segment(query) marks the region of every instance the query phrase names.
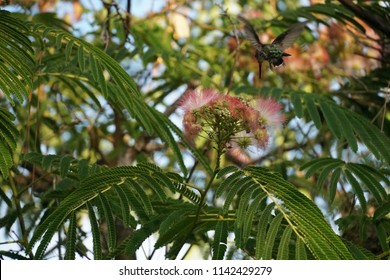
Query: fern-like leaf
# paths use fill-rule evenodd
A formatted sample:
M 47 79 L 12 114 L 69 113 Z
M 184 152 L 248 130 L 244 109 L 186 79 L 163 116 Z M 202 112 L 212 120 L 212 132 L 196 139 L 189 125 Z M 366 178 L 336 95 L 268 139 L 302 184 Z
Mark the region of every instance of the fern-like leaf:
M 2 175 L 4 178 L 8 178 L 8 173 L 13 164 L 12 154 L 11 153 L 8 147 L 6 146 L 1 142 L 0 143 L 0 171 Z
M 237 193 L 240 189 L 244 189 L 250 187 L 253 183 L 250 178 L 246 177 L 244 177 L 236 181 L 233 182 L 235 182 L 233 186 L 231 187 L 227 193 L 225 200 L 225 203 L 223 209 L 224 213 L 227 213 L 232 202 Z
M 49 28 L 44 25 L 27 24 L 30 28 L 30 34 L 37 38 L 37 41 L 45 42 L 42 47 L 46 44 L 54 43 L 58 50 L 65 44 L 65 55 L 64 60 L 68 60 L 76 66 L 78 65 L 80 69 L 80 73 L 89 71 L 92 75 L 92 81 L 85 76 L 85 81 L 98 89 L 103 95 L 114 103 L 120 103 L 132 116 L 136 118 L 145 129 L 152 134 L 156 134 L 163 139 L 174 152 L 182 172 L 186 175 L 187 169 L 184 163 L 181 152 L 178 146 L 177 141 L 173 136 L 172 131 L 180 137 L 188 148 L 192 149 L 190 144 L 185 140 L 180 129 L 166 116 L 152 107 L 147 105 L 133 80 L 115 60 L 97 47 L 72 35 L 65 31 L 59 29 Z M 204 166 L 210 172 L 210 167 L 204 156 L 200 155 L 197 151 L 193 151 Z M 84 77 L 78 76 L 77 81 Z M 14 86 L 15 82 L 10 85 Z M 44 38 L 48 40 L 41 40 Z
M 329 178 L 329 173 L 331 172 L 335 169 L 343 165 L 345 163 L 342 161 L 337 161 L 330 163 L 323 167 L 323 168 L 318 178 L 318 183 L 317 181 L 318 186 L 323 186 L 324 184 L 326 179 Z
M 130 213 L 131 209 L 130 204 L 125 192 L 124 193 L 123 188 L 119 187 L 116 187 L 115 190 L 117 192 L 117 196 L 119 200 L 120 204 L 120 208 L 124 225 L 127 226 L 128 226 L 133 223 L 132 222 L 130 217 L 131 217 Z
M 367 210 L 367 206 L 366 199 L 365 199 L 363 191 L 359 183 L 349 170 L 345 170 L 344 172 L 348 181 L 350 184 L 356 195 L 361 207 L 363 212 L 365 213 Z
M 245 217 L 243 217 L 244 223 L 242 229 L 241 240 L 242 238 L 242 244 L 245 244 L 249 238 L 251 233 L 251 229 L 253 228 L 253 221 L 259 209 L 260 208 L 267 197 L 266 193 L 259 191 L 254 195 L 253 200 L 249 206 Z
M 300 170 L 302 170 L 306 169 L 306 173 L 305 176 L 306 178 L 311 176 L 319 170 L 326 168 L 328 166 L 335 166 L 334 168 L 343 164 L 344 163 L 342 160 L 330 158 L 320 158 L 322 159 L 318 159 L 308 162 L 301 166 Z M 331 171 L 329 170 L 328 174 Z
M 387 222 L 386 224 L 382 222 L 376 225 L 377 237 L 378 235 L 379 242 L 384 253 L 385 252 L 389 252 L 390 250 L 389 236 L 388 234 L 389 230 L 389 226 Z
M 116 236 L 115 219 L 109 203 L 106 196 L 102 195 L 99 195 L 98 198 L 101 204 L 102 210 L 104 210 L 100 214 L 101 218 L 106 222 L 107 226 L 107 233 L 108 235 L 107 242 L 109 252 L 111 252 L 116 246 L 116 241 L 117 237 Z
M 66 177 L 70 169 L 71 165 L 72 162 L 76 160 L 72 157 L 68 156 L 65 156 L 61 158 L 60 163 L 60 176 L 64 178 Z
M 160 229 L 159 233 L 159 237 L 155 244 L 155 248 L 159 248 L 172 242 L 177 239 L 182 239 L 183 237 L 186 238 L 193 227 L 195 216 L 189 216 L 188 213 L 182 213 L 182 215 L 175 220 L 170 220 L 173 222 L 162 232 Z
M 0 172 L 4 178 L 8 178 L 8 173 L 13 164 L 13 157 L 16 147 L 19 135 L 18 131 L 13 122 L 15 118 L 14 116 L 2 108 L 0 108 Z
M 274 204 L 272 202 L 270 205 L 269 203 L 261 214 L 257 227 L 256 241 L 255 258 L 259 259 L 263 256 L 265 247 L 266 234 L 268 229 L 269 220 L 271 219 L 271 212 L 272 212 L 274 208 Z
M 65 260 L 74 260 L 75 258 L 75 254 L 76 250 L 75 245 L 76 247 L 76 237 L 77 221 L 76 214 L 73 212 L 70 216 L 68 230 L 67 232 L 66 245 Z
M 346 166 L 349 170 L 355 174 L 365 185 L 370 191 L 370 192 L 376 200 L 378 204 L 382 204 L 383 199 L 387 199 L 387 194 L 385 190 L 379 181 L 369 172 L 361 165 L 349 163 Z
M 245 221 L 246 211 L 248 207 L 250 204 L 249 202 L 252 196 L 252 195 L 258 188 L 255 184 L 248 186 L 244 191 L 240 198 L 237 213 L 237 219 L 236 224 L 237 228 L 241 228 L 244 221 Z
M 292 91 L 291 94 L 291 101 L 294 107 L 294 111 L 297 117 L 302 118 L 303 116 L 303 109 L 301 99 L 299 95 L 294 91 Z
M 376 258 L 376 256 L 371 252 L 363 248 L 358 246 L 358 245 L 346 240 L 344 240 L 345 243 L 349 250 L 356 260 L 375 260 Z
M 373 124 L 362 116 L 341 107 L 331 100 L 317 95 L 311 95 L 302 91 L 292 91 L 291 100 L 295 107 L 302 105 L 304 100 L 305 109 L 308 113 L 308 116 L 319 130 L 322 126 L 322 122 L 320 110 L 330 131 L 339 139 L 344 138 L 353 152 L 358 152 L 358 142 L 364 143 L 371 152 L 379 159 L 383 158 L 388 163 L 390 163 L 390 140 Z M 298 117 L 304 114 L 298 113 Z M 341 123 L 343 127 L 339 127 Z
M 23 22 L 15 18 L 8 11 L 0 10 L 0 52 L 2 55 L 0 66 L 0 88 L 7 97 L 10 103 L 14 106 L 13 96 L 16 96 L 20 102 L 23 102 L 32 86 L 33 68 L 35 64 L 34 57 L 34 52 L 31 45 L 31 42 L 28 37 L 28 28 Z
M 377 208 L 376 209 L 374 215 L 374 220 L 377 221 L 381 220 L 384 217 L 390 213 L 390 200 L 381 205 Z
M 101 260 L 102 258 L 102 251 L 99 226 L 92 204 L 89 202 L 87 203 L 89 219 L 91 227 L 92 236 L 93 248 L 94 259 L 97 260 Z
M 179 193 L 191 201 L 196 204 L 198 204 L 202 201 L 201 200 L 200 194 L 196 193 L 184 184 L 180 183 L 179 183 L 175 185 L 175 191 Z
M 265 242 L 265 246 L 263 255 L 263 259 L 272 259 L 272 250 L 274 246 L 274 244 L 281 222 L 283 218 L 283 214 L 279 213 L 278 215 L 273 218 L 270 224 L 269 228 L 267 232 L 267 236 Z
M 307 253 L 305 248 L 305 244 L 303 240 L 301 238 L 297 237 L 295 245 L 295 260 L 307 260 Z
M 350 121 L 348 115 L 347 117 L 348 112 L 339 107 L 338 107 L 333 104 L 332 109 L 332 110 L 336 116 L 337 120 L 341 125 L 342 123 L 342 127 L 341 131 L 348 144 L 352 151 L 356 153 L 358 150 L 357 135 L 354 128 L 352 123 Z
M 293 228 L 296 234 L 302 237 L 306 245 L 317 258 L 322 259 L 334 259 L 343 258 L 350 259 L 352 257 L 348 250 L 324 219 L 321 212 L 316 205 L 297 190 L 280 176 L 259 167 L 247 167 L 246 171 L 262 189 L 284 203 L 282 207 L 278 205 L 277 209 L 283 213 L 284 217 Z
M 216 226 L 215 229 L 214 240 L 212 246 L 212 259 L 215 260 L 220 260 L 224 258 L 225 253 L 227 249 L 227 242 L 228 232 L 227 221 L 221 220 L 219 221 L 218 221 Z
M 226 189 L 228 189 L 230 185 L 234 185 L 236 180 L 237 181 L 242 177 L 243 173 L 242 171 L 238 171 L 233 173 L 224 180 L 221 183 L 217 189 L 215 194 L 217 198 L 221 196 Z M 226 170 L 228 169 L 224 169 L 222 170 Z M 221 174 L 223 174 L 222 172 Z
M 332 203 L 335 197 L 337 189 L 337 186 L 341 173 L 342 170 L 341 167 L 337 167 L 333 172 L 330 180 L 329 189 L 329 193 L 328 198 L 331 203 Z
M 318 111 L 317 107 L 312 97 L 308 95 L 304 95 L 305 104 L 311 119 L 312 119 L 316 127 L 319 129 L 322 127 L 322 124 L 319 112 Z
M 228 174 L 234 172 L 234 173 L 239 169 L 235 166 L 228 166 L 223 168 L 218 172 L 217 177 L 217 178 L 221 178 Z
M 286 227 L 281 238 L 278 249 L 277 258 L 279 260 L 288 260 L 289 258 L 289 253 L 290 239 L 292 234 L 292 230 L 291 227 Z
M 335 136 L 339 139 L 341 139 L 342 134 L 341 130 L 342 130 L 340 126 L 341 124 L 339 123 L 337 115 L 335 115 L 331 107 L 328 102 L 320 102 L 320 107 L 327 124 L 329 128 Z
M 136 251 L 148 237 L 158 230 L 162 217 L 158 216 L 146 223 L 139 229 L 133 232 L 131 236 L 127 239 L 126 243 L 127 243 L 125 250 L 125 254 L 128 255 L 133 255 Z

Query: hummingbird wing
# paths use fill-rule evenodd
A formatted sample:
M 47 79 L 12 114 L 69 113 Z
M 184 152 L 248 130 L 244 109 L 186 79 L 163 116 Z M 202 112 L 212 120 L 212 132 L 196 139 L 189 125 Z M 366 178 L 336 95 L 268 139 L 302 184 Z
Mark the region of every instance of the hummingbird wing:
M 244 23 L 244 28 L 245 36 L 252 44 L 256 49 L 261 51 L 263 47 L 263 45 L 260 41 L 258 36 L 255 30 L 248 20 L 243 17 L 244 16 L 238 15 L 238 19 Z
M 294 42 L 299 36 L 304 29 L 304 28 L 307 23 L 307 21 L 304 22 L 295 24 L 275 38 L 275 40 L 271 43 L 277 45 L 282 49 L 280 50 L 284 50 L 292 46 Z

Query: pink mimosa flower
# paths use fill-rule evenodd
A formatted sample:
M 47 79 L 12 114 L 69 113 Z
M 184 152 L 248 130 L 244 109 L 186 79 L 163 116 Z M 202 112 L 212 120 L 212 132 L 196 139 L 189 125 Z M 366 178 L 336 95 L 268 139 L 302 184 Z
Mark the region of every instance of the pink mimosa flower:
M 266 149 L 270 138 L 269 133 L 269 129 L 277 127 L 283 123 L 285 118 L 281 111 L 281 105 L 272 99 L 258 99 L 252 104 L 242 98 L 221 94 L 212 89 L 205 90 L 189 90 L 183 98 L 180 105 L 184 112 L 183 124 L 186 138 L 194 145 L 196 137 L 202 133 L 202 136 L 207 137 L 217 148 L 220 154 L 226 152 L 233 156 L 239 161 L 244 162 L 250 147 L 256 147 L 262 149 Z M 239 151 L 244 152 L 241 158 Z
M 240 164 L 248 164 L 251 162 L 251 158 L 250 157 L 246 152 L 246 151 L 237 147 L 233 147 L 229 149 L 228 148 L 227 154 L 232 158 L 234 162 L 236 162 Z
M 276 128 L 283 124 L 284 120 L 285 122 L 285 117 L 281 112 L 282 105 L 272 99 L 263 99 L 261 98 L 256 100 L 256 104 L 255 107 L 257 111 L 259 111 L 261 118 L 264 122 L 263 125 L 272 128 Z
M 220 96 L 215 90 L 211 89 L 206 89 L 204 90 L 188 90 L 182 99 L 180 107 L 186 112 L 190 112 L 200 108 L 219 98 Z

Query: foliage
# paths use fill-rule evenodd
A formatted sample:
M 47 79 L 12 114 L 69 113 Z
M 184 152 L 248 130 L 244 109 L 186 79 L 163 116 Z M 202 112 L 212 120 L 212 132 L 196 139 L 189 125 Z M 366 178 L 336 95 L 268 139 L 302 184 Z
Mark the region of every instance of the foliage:
M 285 59 L 286 66 L 273 71 L 264 68 L 262 80 L 257 78 L 257 61 L 253 58 L 252 47 L 240 34 L 240 24 L 228 2 L 220 6 L 210 1 L 178 1 L 177 6 L 166 5 L 159 11 L 143 16 L 132 15 L 129 7 L 122 7 L 114 0 L 92 12 L 87 9 L 81 12 L 79 1 L 73 3 L 73 21 L 78 22 L 82 13 L 94 16 L 94 28 L 74 28 L 67 21 L 47 12 L 55 4 L 43 1 L 35 7 L 24 4 L 24 13 L 10 12 L 15 6 L 0 7 L 0 202 L 4 215 L 0 219 L 1 239 L 0 257 L 15 259 L 85 258 L 104 259 L 141 258 L 152 259 L 162 250 L 166 259 L 197 258 L 196 249 L 206 259 L 390 259 L 390 215 L 390 151 L 388 101 L 390 76 L 389 33 L 389 6 L 385 3 L 362 4 L 356 5 L 349 1 L 330 1 L 303 7 L 299 1 L 286 1 L 281 4 L 240 1 L 239 10 L 255 27 L 262 41 L 271 41 L 287 27 L 303 18 L 310 21 L 297 44 L 288 51 L 293 57 Z M 188 139 L 177 120 L 183 117 L 178 105 L 184 92 L 194 88 L 209 88 L 245 99 L 261 96 L 276 99 L 282 104 L 288 117 L 283 128 L 272 132 L 267 149 L 246 150 L 239 155 L 229 152 L 228 141 L 217 148 L 208 138 Z

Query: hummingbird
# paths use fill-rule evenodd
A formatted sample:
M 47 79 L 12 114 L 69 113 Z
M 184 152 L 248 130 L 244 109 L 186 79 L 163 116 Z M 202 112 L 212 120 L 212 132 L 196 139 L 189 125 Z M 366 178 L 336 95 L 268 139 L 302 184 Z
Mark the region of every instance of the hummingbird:
M 281 65 L 285 65 L 282 57 L 291 56 L 291 55 L 283 51 L 291 46 L 303 30 L 307 22 L 307 21 L 299 23 L 293 25 L 285 31 L 276 37 L 271 44 L 265 44 L 261 43 L 259 38 L 254 28 L 247 19 L 239 15 L 238 19 L 244 23 L 244 35 L 251 43 L 256 49 L 255 56 L 259 64 L 259 78 L 261 78 L 261 67 L 263 61 L 268 61 L 271 69 Z

